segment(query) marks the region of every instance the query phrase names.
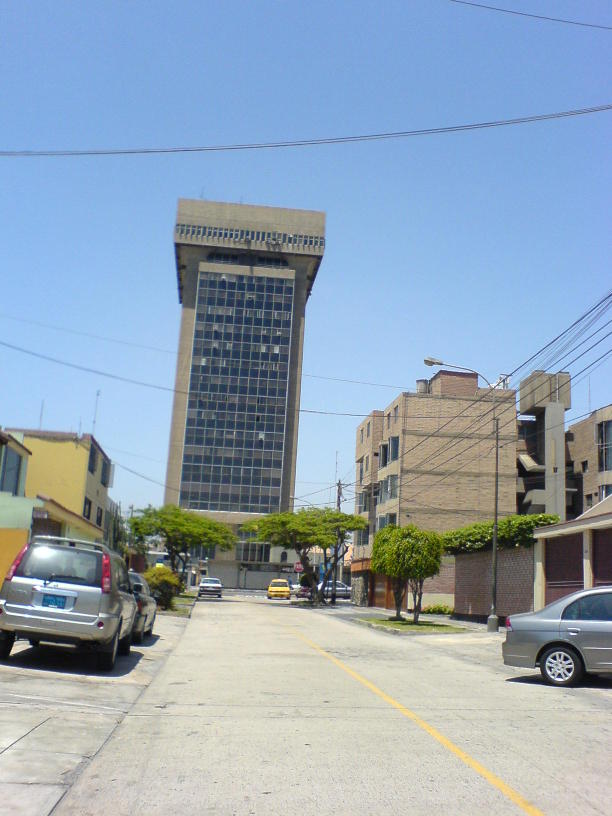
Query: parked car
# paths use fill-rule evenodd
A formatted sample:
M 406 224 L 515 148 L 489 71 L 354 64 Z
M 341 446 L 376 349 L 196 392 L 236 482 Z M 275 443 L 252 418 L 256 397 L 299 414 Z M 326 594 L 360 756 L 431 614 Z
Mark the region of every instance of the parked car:
M 156 617 L 157 603 L 151 592 L 150 588 L 143 576 L 131 570 L 128 574 L 131 589 L 137 604 L 137 612 L 132 632 L 132 641 L 135 643 L 142 643 L 144 636 L 152 636 L 154 623 Z
M 340 581 L 336 581 L 336 598 L 341 599 L 351 599 L 351 587 Z M 329 581 L 325 583 L 324 596 L 327 599 L 332 597 L 333 581 Z M 323 588 L 323 582 L 318 584 L 319 593 Z
M 222 598 L 222 593 L 223 587 L 220 579 L 212 577 L 206 577 L 201 579 L 198 592 L 198 598 L 203 597 L 215 597 Z
M 543 678 L 547 683 L 557 686 L 567 686 L 577 683 L 585 672 L 600 673 L 612 673 L 612 585 L 579 591 L 558 600 L 535 612 L 511 615 L 506 620 L 506 639 L 502 646 L 503 659 L 506 665 L 528 668 L 539 667 Z
M 291 590 L 287 579 L 275 579 L 270 582 L 267 591 L 267 599 L 290 599 L 291 595 Z
M 112 670 L 117 654 L 129 655 L 133 627 L 137 612 L 137 603 L 131 591 L 127 568 L 121 556 L 100 544 L 59 537 L 39 536 L 21 550 L 8 571 L 0 592 L 0 659 L 7 660 L 16 638 L 24 638 L 37 647 L 41 642 L 91 647 L 97 651 L 99 667 L 103 670 Z

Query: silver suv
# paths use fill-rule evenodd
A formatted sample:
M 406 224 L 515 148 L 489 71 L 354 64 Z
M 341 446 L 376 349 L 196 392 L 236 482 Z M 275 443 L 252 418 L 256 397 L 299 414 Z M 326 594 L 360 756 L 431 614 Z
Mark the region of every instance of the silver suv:
M 88 646 L 97 649 L 99 669 L 112 670 L 117 654 L 129 655 L 133 625 L 138 607 L 131 591 L 127 568 L 121 556 L 101 544 L 49 536 L 38 536 L 20 552 L 10 568 L 0 591 L 0 659 L 7 660 L 16 638 L 24 638 L 36 647 L 42 642 Z

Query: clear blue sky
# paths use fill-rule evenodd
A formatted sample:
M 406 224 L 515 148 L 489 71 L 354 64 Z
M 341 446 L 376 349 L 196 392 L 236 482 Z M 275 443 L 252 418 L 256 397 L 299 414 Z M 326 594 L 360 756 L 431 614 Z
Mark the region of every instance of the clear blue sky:
M 0 289 L 0 340 L 77 364 L 169 387 L 173 385 L 179 317 L 172 237 L 177 198 L 186 197 L 324 210 L 327 214 L 327 250 L 307 310 L 304 373 L 393 384 L 412 391 L 416 378 L 432 375 L 421 360 L 430 354 L 479 369 L 490 379 L 517 366 L 594 303 L 610 286 L 610 112 L 582 117 L 499 129 L 373 143 L 238 153 L 96 158 L 0 158 L 2 285 Z M 33 2 L 3 3 L 0 60 L 0 149 L 140 147 L 258 142 L 434 127 L 581 108 L 611 102 L 610 67 L 612 32 L 495 13 L 440 0 L 353 2 Z M 95 435 L 114 461 L 150 478 L 149 482 L 117 466 L 112 496 L 125 507 L 161 503 L 169 435 L 171 395 L 51 364 L 0 346 L 0 426 L 38 427 L 43 400 L 43 428 L 91 432 L 97 389 L 101 390 Z M 296 495 L 305 496 L 333 482 L 337 472 L 352 481 L 356 418 L 302 414 Z M 365 413 L 389 403 L 400 389 L 345 384 L 304 377 L 302 408 Z M 499 0 L 499 6 L 554 16 L 612 25 L 609 1 Z M 590 377 L 590 408 L 611 402 L 611 358 Z M 572 417 L 589 409 L 586 379 L 574 389 Z M 155 348 L 138 348 L 35 325 L 41 323 Z M 334 496 L 325 490 L 306 499 L 316 503 Z

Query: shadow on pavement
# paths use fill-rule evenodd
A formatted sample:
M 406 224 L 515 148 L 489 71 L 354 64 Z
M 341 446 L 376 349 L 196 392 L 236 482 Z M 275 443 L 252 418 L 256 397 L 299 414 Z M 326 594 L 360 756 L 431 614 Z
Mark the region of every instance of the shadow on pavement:
M 585 687 L 607 689 L 612 689 L 612 679 L 599 675 L 591 675 L 587 674 L 581 681 L 574 686 L 568 688 L 581 688 Z M 505 682 L 529 685 L 536 685 L 545 687 L 553 690 L 556 688 L 563 688 L 550 685 L 544 681 L 539 672 L 533 674 L 515 677 L 507 678 Z
M 88 676 L 119 677 L 129 674 L 143 657 L 140 653 L 132 650 L 128 656 L 118 656 L 113 670 L 106 672 L 99 669 L 97 663 L 97 656 L 95 652 L 88 650 L 80 650 L 63 646 L 52 646 L 42 645 L 38 647 L 31 647 L 13 652 L 5 664 L 16 668 L 33 669 L 40 671 Z

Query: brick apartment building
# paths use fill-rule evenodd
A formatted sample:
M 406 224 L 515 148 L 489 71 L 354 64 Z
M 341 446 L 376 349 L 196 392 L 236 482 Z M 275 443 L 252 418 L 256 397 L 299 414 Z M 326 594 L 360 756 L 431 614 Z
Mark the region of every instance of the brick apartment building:
M 402 392 L 383 410 L 375 410 L 358 426 L 356 440 L 356 513 L 368 519 L 368 528 L 356 536 L 352 573 L 357 603 L 379 603 L 389 599 L 389 587 L 382 577 L 368 576 L 374 534 L 388 524 L 400 526 L 412 523 L 421 528 L 440 532 L 491 518 L 494 510 L 495 473 L 495 450 L 494 417 L 499 419 L 500 437 L 499 441 L 498 510 L 500 516 L 516 513 L 516 392 L 506 388 L 478 388 L 478 374 L 441 370 L 429 380 L 418 380 L 416 392 Z M 424 602 L 453 604 L 454 584 L 454 562 L 447 557 L 438 576 L 425 584 Z

